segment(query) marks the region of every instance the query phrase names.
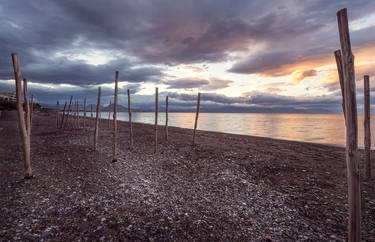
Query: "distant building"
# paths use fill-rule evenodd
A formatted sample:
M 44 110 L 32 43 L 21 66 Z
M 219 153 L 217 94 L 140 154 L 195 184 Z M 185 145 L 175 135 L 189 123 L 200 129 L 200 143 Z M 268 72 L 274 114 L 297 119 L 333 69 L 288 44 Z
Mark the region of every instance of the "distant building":
M 0 92 L 0 101 L 16 102 L 16 95 L 15 93 L 7 92 Z

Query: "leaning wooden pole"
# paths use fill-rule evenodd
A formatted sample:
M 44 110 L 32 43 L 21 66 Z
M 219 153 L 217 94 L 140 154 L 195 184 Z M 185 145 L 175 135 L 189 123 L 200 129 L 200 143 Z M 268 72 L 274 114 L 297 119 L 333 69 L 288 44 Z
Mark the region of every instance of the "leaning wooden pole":
M 371 158 L 370 154 L 371 146 L 371 141 L 370 120 L 370 93 L 369 80 L 369 76 L 365 74 L 364 79 L 364 123 L 365 135 L 364 139 L 365 153 L 365 170 L 366 176 L 367 178 L 371 178 Z
M 14 71 L 15 79 L 16 92 L 17 106 L 18 121 L 19 129 L 21 136 L 23 146 L 24 150 L 25 168 L 25 178 L 32 178 L 32 172 L 30 154 L 30 144 L 28 141 L 25 121 L 24 117 L 23 104 L 22 98 L 21 83 L 21 76 L 20 69 L 18 61 L 18 58 L 16 53 L 11 54 L 12 58 Z
M 154 134 L 154 153 L 158 152 L 157 151 L 157 145 L 158 139 L 157 134 L 158 136 L 157 132 L 158 118 L 158 89 L 156 86 L 155 91 L 155 117 Z
M 193 147 L 195 144 L 195 139 L 197 126 L 199 113 L 200 105 L 200 93 L 198 93 L 197 104 L 196 113 L 194 126 L 193 137 Z
M 337 67 L 339 80 L 340 85 L 341 89 L 342 99 L 342 107 L 344 115 L 344 119 L 346 115 L 345 106 L 345 99 L 344 82 L 343 71 L 342 67 L 342 63 L 341 50 L 336 50 L 334 53 Z
M 113 120 L 114 124 L 113 143 L 113 157 L 112 162 L 116 162 L 117 160 L 118 139 L 118 135 L 117 116 L 117 112 L 118 94 L 118 81 L 119 73 L 120 72 L 116 71 L 115 76 L 115 86 L 114 101 Z
M 128 111 L 129 123 L 130 139 L 130 146 L 131 150 L 133 146 L 133 134 L 132 123 L 132 119 L 131 104 L 130 91 L 131 90 L 127 89 L 128 101 Z
M 64 106 L 63 110 L 62 119 L 60 125 L 60 130 L 62 128 L 64 124 L 64 120 L 66 115 L 65 115 L 67 103 L 67 102 L 66 100 Z
M 361 203 L 360 180 L 360 176 L 358 158 L 358 132 L 357 128 L 358 124 L 357 119 L 356 89 L 354 67 L 354 57 L 352 53 L 350 39 L 347 14 L 347 9 L 343 9 L 337 12 L 338 24 L 341 47 L 343 74 L 344 81 L 346 120 L 346 159 L 347 167 L 348 189 L 349 214 L 348 235 L 348 241 L 353 242 L 360 242 L 361 226 Z
M 96 115 L 96 119 L 94 135 L 94 150 L 98 149 L 97 148 L 98 139 L 99 127 L 99 123 L 100 105 L 101 89 L 101 87 L 98 87 L 98 95 L 97 102 Z
M 165 120 L 166 118 L 165 123 L 165 138 L 167 143 L 168 141 L 168 96 L 166 96 L 166 115 Z
M 56 108 L 56 128 L 60 127 L 59 126 L 59 115 L 60 111 L 59 102 L 57 99 Z
M 83 124 L 83 128 L 85 128 L 86 124 L 86 97 L 84 97 L 84 111 Z

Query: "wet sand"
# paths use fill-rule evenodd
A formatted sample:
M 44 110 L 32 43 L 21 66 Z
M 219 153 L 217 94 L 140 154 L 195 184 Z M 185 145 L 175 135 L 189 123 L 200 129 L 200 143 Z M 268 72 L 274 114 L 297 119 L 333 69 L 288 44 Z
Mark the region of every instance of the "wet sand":
M 192 146 L 192 130 L 169 127 L 169 143 L 165 142 L 164 127 L 159 127 L 158 154 L 153 154 L 153 125 L 133 123 L 134 137 L 134 149 L 129 149 L 128 122 L 119 122 L 119 151 L 118 162 L 112 164 L 112 128 L 108 128 L 107 120 L 102 120 L 98 150 L 92 150 L 93 122 L 86 128 L 56 129 L 54 113 L 35 113 L 33 121 L 31 155 L 35 179 L 23 180 L 22 147 L 20 141 L 15 112 L 3 112 L 0 122 L 0 184 L 1 188 L 0 207 L 3 219 L 0 219 L 0 240 L 101 240 L 105 241 L 130 240 L 182 240 L 187 241 L 216 240 L 248 240 L 255 241 L 271 239 L 278 241 L 307 240 L 311 241 L 328 240 L 345 241 L 347 228 L 347 190 L 344 148 L 324 145 L 202 131 L 197 131 L 196 146 Z M 364 240 L 375 240 L 375 178 L 362 182 L 365 211 L 363 215 L 362 236 Z M 363 151 L 359 156 L 363 162 Z

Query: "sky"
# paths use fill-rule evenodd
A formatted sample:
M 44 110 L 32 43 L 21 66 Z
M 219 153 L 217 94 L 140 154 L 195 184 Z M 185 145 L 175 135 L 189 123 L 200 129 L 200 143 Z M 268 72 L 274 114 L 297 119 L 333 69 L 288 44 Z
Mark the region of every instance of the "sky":
M 54 105 L 58 99 L 62 104 L 72 95 L 81 102 L 86 95 L 89 103 L 96 103 L 98 85 L 102 87 L 102 104 L 107 105 L 113 99 L 115 71 L 119 71 L 119 104 L 127 106 L 126 90 L 130 88 L 134 108 L 153 110 L 155 87 L 159 87 L 160 105 L 164 103 L 165 96 L 169 95 L 169 106 L 171 110 L 190 111 L 196 107 L 197 92 L 201 92 L 201 111 L 315 113 L 340 113 L 342 101 L 335 60 L 333 52 L 340 48 L 336 12 L 347 7 L 355 66 L 358 108 L 361 113 L 363 105 L 363 75 L 370 75 L 371 102 L 375 104 L 375 0 L 251 0 L 202 0 L 196 1 L 152 0 L 107 0 L 32 0 L 0 1 L 0 91 L 15 91 L 11 53 L 18 53 L 22 77 L 29 79 L 29 93 L 34 94 L 38 102 L 49 105 Z

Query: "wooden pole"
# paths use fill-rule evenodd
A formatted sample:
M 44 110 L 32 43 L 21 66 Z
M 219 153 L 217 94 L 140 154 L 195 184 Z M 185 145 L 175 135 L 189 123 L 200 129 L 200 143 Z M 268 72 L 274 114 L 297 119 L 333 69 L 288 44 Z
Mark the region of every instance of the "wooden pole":
M 165 129 L 165 137 L 167 143 L 168 141 L 168 96 L 166 96 L 166 114 Z
M 118 94 L 118 81 L 119 73 L 120 72 L 116 71 L 115 76 L 115 84 L 114 103 L 114 108 L 113 115 L 114 127 L 113 140 L 114 138 L 113 149 L 113 158 L 112 162 L 116 162 L 117 160 L 117 152 L 118 140 L 118 136 L 117 117 L 117 112 Z
M 130 91 L 131 90 L 127 89 L 128 101 L 128 112 L 129 122 L 130 138 L 130 148 L 134 147 L 133 146 L 133 137 L 132 120 L 131 103 L 130 95 Z
M 26 111 L 26 122 L 27 140 L 29 152 L 28 150 L 29 154 L 30 152 L 30 143 L 31 127 L 30 110 L 29 100 L 28 95 L 28 83 L 26 78 L 24 78 L 23 81 L 24 98 Z
M 110 120 L 111 110 L 111 106 L 112 104 L 110 100 L 109 110 L 108 117 L 108 128 L 110 128 Z
M 346 124 L 346 159 L 347 167 L 348 189 L 349 210 L 348 241 L 353 242 L 360 242 L 361 226 L 361 207 L 360 176 L 358 160 L 358 132 L 357 128 L 358 124 L 357 119 L 356 89 L 355 84 L 354 61 L 354 57 L 352 53 L 350 39 L 348 23 L 347 11 L 346 8 L 337 12 L 339 33 L 341 45 L 342 61 L 344 85 L 345 96 Z
M 72 103 L 73 95 L 72 97 L 71 95 L 70 100 L 67 112 L 67 116 L 65 124 L 64 123 L 64 129 L 66 125 L 65 125 L 70 119 L 70 114 Z
M 91 110 L 91 125 L 94 120 L 93 119 L 93 106 L 94 105 L 90 104 Z
M 198 93 L 197 104 L 196 112 L 195 121 L 193 135 L 193 147 L 195 144 L 195 139 L 197 126 L 199 113 L 200 105 L 200 93 Z
M 370 120 L 370 93 L 369 80 L 369 76 L 365 74 L 364 79 L 364 121 L 365 135 L 364 139 L 365 149 L 365 166 L 366 176 L 367 178 L 371 178 L 371 160 L 370 156 L 371 148 L 371 141 Z
M 62 119 L 60 126 L 60 128 L 62 128 L 64 124 L 65 113 L 66 109 L 67 102 L 66 100 L 64 105 Z
M 15 77 L 16 94 L 17 104 L 17 109 L 18 119 L 19 129 L 21 136 L 23 146 L 24 150 L 25 168 L 25 178 L 27 179 L 32 178 L 32 172 L 30 154 L 30 143 L 28 143 L 28 141 L 25 121 L 24 117 L 23 104 L 22 98 L 21 83 L 21 77 L 19 65 L 18 61 L 18 57 L 16 53 L 11 54 L 12 58 Z
M 99 127 L 99 122 L 100 106 L 100 101 L 101 91 L 101 87 L 98 87 L 98 96 L 97 100 L 96 117 L 96 121 L 94 135 L 94 150 L 98 149 L 97 148 L 98 139 Z
M 337 67 L 339 79 L 341 90 L 343 100 L 342 101 L 342 107 L 344 115 L 344 119 L 346 115 L 345 106 L 345 99 L 344 82 L 343 71 L 342 67 L 342 63 L 341 50 L 336 50 L 334 53 Z
M 59 114 L 60 110 L 59 106 L 59 102 L 57 99 L 56 108 L 56 128 L 60 127 L 59 126 Z
M 155 93 L 155 124 L 154 129 L 155 133 L 154 142 L 154 153 L 158 152 L 157 151 L 157 140 L 158 142 L 157 133 L 158 117 L 158 89 L 156 86 Z
M 31 97 L 30 108 L 30 128 L 32 125 L 32 119 L 34 108 L 34 97 L 33 93 Z
M 85 128 L 86 124 L 86 97 L 84 97 L 84 111 L 83 124 L 83 128 Z
M 80 128 L 80 124 L 79 111 L 79 102 L 77 99 L 76 104 L 76 116 L 77 114 L 76 118 L 77 128 Z

